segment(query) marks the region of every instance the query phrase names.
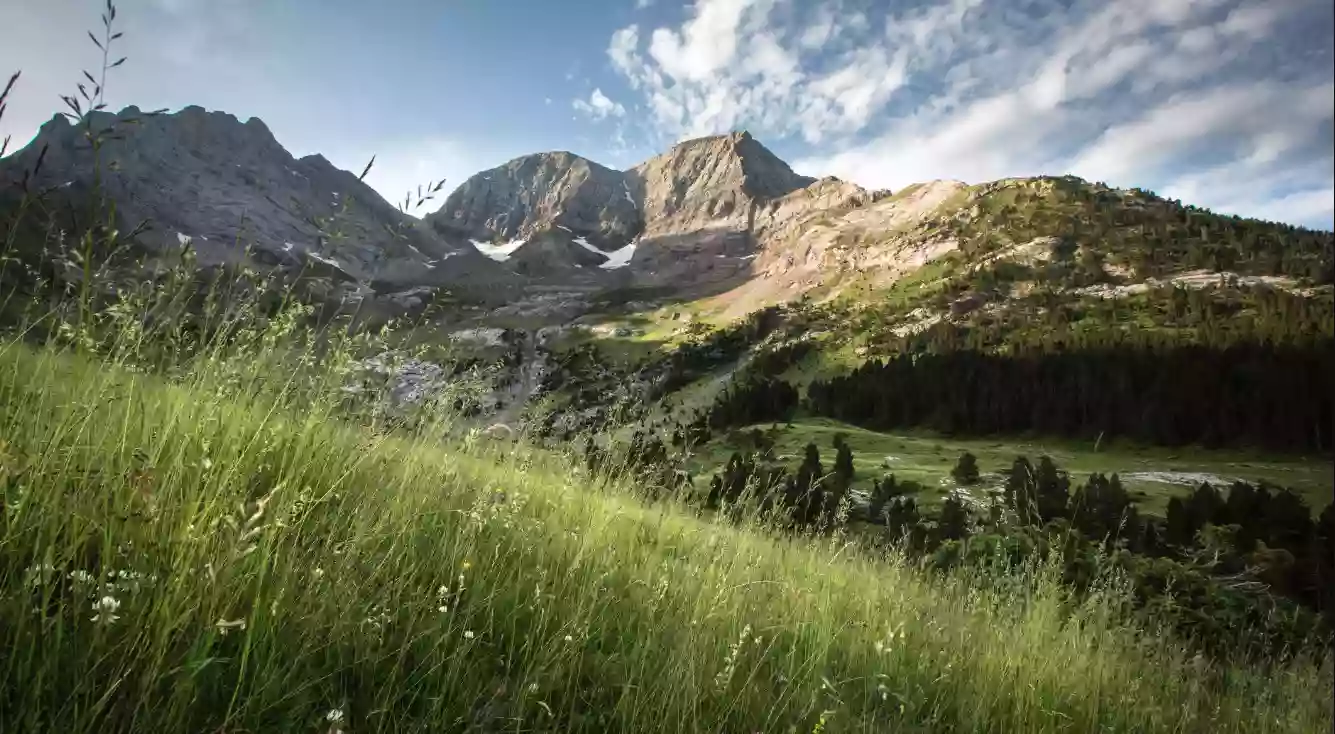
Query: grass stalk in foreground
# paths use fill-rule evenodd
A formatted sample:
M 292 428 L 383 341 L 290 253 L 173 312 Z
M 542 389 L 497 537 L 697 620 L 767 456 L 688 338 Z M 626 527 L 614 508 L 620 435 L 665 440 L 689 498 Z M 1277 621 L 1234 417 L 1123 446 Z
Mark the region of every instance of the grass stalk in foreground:
M 63 353 L 11 343 L 0 348 L 0 483 L 4 492 L 0 556 L 0 729 L 8 731 L 331 731 L 638 732 L 745 731 L 1321 731 L 1331 729 L 1331 662 L 1305 659 L 1271 668 L 1216 665 L 1185 655 L 1169 638 L 1146 635 L 1119 623 L 1111 595 L 1068 611 L 1058 582 L 1040 569 L 1016 578 L 927 577 L 896 557 L 884 563 L 840 551 L 835 542 L 774 538 L 750 529 L 710 524 L 669 503 L 646 505 L 616 486 L 595 490 L 561 459 L 512 445 L 452 444 L 361 429 L 295 392 L 219 388 L 212 373 L 174 385 Z

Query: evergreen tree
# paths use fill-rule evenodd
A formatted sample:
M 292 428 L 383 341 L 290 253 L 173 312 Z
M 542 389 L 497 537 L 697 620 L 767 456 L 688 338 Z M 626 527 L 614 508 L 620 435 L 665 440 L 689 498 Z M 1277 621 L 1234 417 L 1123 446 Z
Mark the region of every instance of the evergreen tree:
M 836 457 L 833 469 L 833 476 L 846 488 L 851 485 L 855 475 L 855 471 L 852 451 L 846 440 L 845 433 L 835 433 L 833 440 L 833 445 L 836 450 Z
M 937 543 L 953 540 L 962 540 L 968 537 L 969 517 L 968 510 L 958 498 L 952 495 L 943 502 L 937 523 L 936 532 L 936 539 Z
M 868 521 L 875 524 L 885 524 L 886 520 L 884 515 L 887 503 L 900 494 L 895 475 L 891 474 L 879 479 L 874 479 L 872 491 L 869 497 L 868 508 Z
M 980 475 L 976 458 L 972 453 L 965 451 L 959 458 L 956 465 L 952 470 L 951 475 L 958 484 L 967 485 L 975 484 L 979 481 Z
M 824 471 L 817 446 L 813 442 L 809 442 L 804 449 L 804 457 L 795 477 L 795 488 L 797 495 L 794 510 L 794 518 L 801 525 L 811 525 L 817 523 L 826 505 L 822 482 Z
M 1042 456 L 1035 476 L 1036 508 L 1042 522 L 1046 523 L 1058 518 L 1065 517 L 1069 498 L 1070 479 L 1066 472 L 1059 470 L 1049 456 Z
M 1036 485 L 1034 470 L 1028 458 L 1017 456 L 1007 474 L 1004 492 L 1005 505 L 1014 513 L 1020 525 L 1035 525 L 1041 523 L 1037 507 Z

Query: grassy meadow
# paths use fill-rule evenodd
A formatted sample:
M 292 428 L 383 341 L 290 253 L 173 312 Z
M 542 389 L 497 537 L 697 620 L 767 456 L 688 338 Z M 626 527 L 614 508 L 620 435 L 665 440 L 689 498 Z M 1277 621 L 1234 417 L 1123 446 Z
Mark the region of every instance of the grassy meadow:
M 1109 441 L 1097 447 L 1091 442 L 1043 438 L 959 438 L 940 436 L 925 432 L 881 433 L 823 418 L 803 417 L 789 425 L 765 423 L 750 427 L 773 433 L 775 456 L 790 456 L 786 463 L 796 465 L 807 442 L 814 442 L 828 461 L 833 459 L 833 436 L 843 433 L 854 453 L 854 461 L 861 483 L 870 486 L 871 479 L 894 473 L 898 479 L 913 480 L 934 491 L 918 499 L 928 505 L 939 503 L 955 485 L 949 474 L 962 453 L 973 452 L 984 475 L 983 486 L 1002 486 L 1001 475 L 1018 455 L 1035 459 L 1046 454 L 1081 483 L 1090 473 L 1119 474 L 1141 507 L 1152 513 L 1163 514 L 1169 497 L 1190 495 L 1199 481 L 1238 480 L 1292 488 L 1318 513 L 1332 501 L 1331 488 L 1335 483 L 1335 471 L 1327 457 L 1302 457 L 1238 451 L 1132 446 Z M 717 437 L 696 456 L 696 471 L 712 471 L 725 463 L 731 453 L 745 446 L 733 433 Z

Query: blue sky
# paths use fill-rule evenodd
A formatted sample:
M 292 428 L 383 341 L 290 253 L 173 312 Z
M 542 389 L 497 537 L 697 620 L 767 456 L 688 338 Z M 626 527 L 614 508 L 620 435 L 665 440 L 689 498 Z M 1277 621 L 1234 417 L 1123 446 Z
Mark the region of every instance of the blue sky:
M 123 0 L 119 11 L 126 62 L 107 85 L 110 104 L 177 109 L 190 103 L 264 120 L 283 144 L 297 156 L 317 151 L 344 168 L 358 169 L 373 152 L 379 157 L 370 182 L 393 201 L 417 183 L 444 176 L 450 188 L 474 172 L 527 152 L 568 149 L 615 167 L 629 166 L 683 138 L 745 128 L 803 173 L 839 176 L 870 187 L 894 188 L 939 177 L 979 182 L 1005 176 L 1070 173 L 1123 186 L 1136 185 L 1227 212 L 1329 228 L 1335 219 L 1335 43 L 1331 0 L 829 0 L 821 3 L 792 0 L 549 0 L 528 2 L 492 0 Z M 0 129 L 24 142 L 98 57 L 82 31 L 99 23 L 97 0 L 1 0 L 0 73 L 19 67 L 25 72 Z

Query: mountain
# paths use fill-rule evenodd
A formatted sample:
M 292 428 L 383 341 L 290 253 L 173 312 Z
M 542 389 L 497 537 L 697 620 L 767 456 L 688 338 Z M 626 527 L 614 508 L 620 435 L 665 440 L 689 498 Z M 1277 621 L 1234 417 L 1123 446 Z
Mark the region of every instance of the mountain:
M 1330 282 L 1331 236 L 1323 233 L 1217 215 L 1139 190 L 1120 190 L 1070 177 L 1015 179 L 971 185 L 955 181 L 928 181 L 896 192 L 870 191 L 847 181 L 799 175 L 746 131 L 689 140 L 622 172 L 564 150 L 523 156 L 468 178 L 422 221 L 399 212 L 354 175 L 315 155 L 294 159 L 260 121 L 189 107 L 170 115 L 145 115 L 131 106 L 118 114 L 94 113 L 90 129 L 110 131 L 100 151 L 102 193 L 115 205 L 121 232 L 149 222 L 133 244 L 150 262 L 176 256 L 188 242 L 205 267 L 229 265 L 293 272 L 328 282 L 320 297 L 340 302 L 379 302 L 390 310 L 431 300 L 440 289 L 475 305 L 471 318 L 519 316 L 560 323 L 597 309 L 608 293 L 646 305 L 665 300 L 698 302 L 704 310 L 729 319 L 802 297 L 867 299 L 943 259 L 988 271 L 1012 262 L 1039 271 L 1056 251 L 1075 253 L 1101 286 L 1124 289 L 1194 271 L 1274 278 L 1272 285 L 1293 288 Z M 56 116 L 30 145 L 0 162 L 0 211 L 16 206 L 23 187 L 43 192 L 44 209 L 68 234 L 79 231 L 95 188 L 94 157 L 84 129 Z M 51 239 L 40 226 L 18 238 L 28 243 Z M 956 316 L 940 305 L 928 317 Z
M 94 112 L 84 126 L 55 115 L 28 146 L 0 162 L 0 202 L 16 203 L 26 180 L 29 192 L 41 192 L 45 210 L 77 232 L 97 185 L 107 201 L 115 202 L 116 226 L 127 232 L 143 221 L 150 225 L 133 239 L 138 253 L 150 262 L 174 256 L 189 244 L 203 267 L 232 266 L 300 272 L 336 283 L 335 295 L 353 300 L 449 284 L 506 284 L 516 277 L 470 248 L 451 247 L 389 204 L 355 175 L 335 167 L 319 154 L 294 159 L 258 118 L 242 122 L 231 115 L 191 106 L 171 115 L 146 115 L 133 106 L 118 113 Z M 103 132 L 99 171 L 86 131 Z

